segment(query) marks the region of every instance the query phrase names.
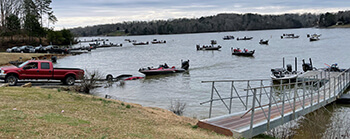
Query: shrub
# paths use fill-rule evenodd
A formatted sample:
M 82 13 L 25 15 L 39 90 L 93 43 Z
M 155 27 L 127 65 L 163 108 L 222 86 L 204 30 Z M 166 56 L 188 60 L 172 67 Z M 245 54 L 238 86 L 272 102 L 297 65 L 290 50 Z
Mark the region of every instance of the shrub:
M 182 116 L 184 112 L 186 105 L 186 103 L 182 102 L 180 101 L 182 100 L 176 99 L 178 100 L 174 100 L 176 102 L 172 102 L 174 101 L 172 99 L 171 101 L 171 105 L 169 109 L 171 111 L 177 115 Z

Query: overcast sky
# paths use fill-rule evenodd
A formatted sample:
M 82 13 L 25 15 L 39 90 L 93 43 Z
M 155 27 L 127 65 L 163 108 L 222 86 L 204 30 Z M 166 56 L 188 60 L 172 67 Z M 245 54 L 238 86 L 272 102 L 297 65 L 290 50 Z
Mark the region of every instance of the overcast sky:
M 350 0 L 54 0 L 51 5 L 55 14 L 59 21 L 55 25 L 55 29 L 82 27 L 99 24 L 116 23 L 126 21 L 145 21 L 158 20 L 160 19 L 165 20 L 173 18 L 198 18 L 202 16 L 206 16 L 215 15 L 219 13 L 247 13 L 270 14 L 297 13 L 302 13 L 309 12 L 313 13 L 336 12 L 342 10 L 350 10 Z

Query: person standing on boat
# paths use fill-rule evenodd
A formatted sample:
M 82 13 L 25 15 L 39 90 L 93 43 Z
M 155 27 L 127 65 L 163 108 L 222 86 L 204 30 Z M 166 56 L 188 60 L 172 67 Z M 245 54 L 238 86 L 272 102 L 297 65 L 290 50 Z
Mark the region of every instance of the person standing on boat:
M 165 62 L 164 67 L 165 68 L 169 68 L 169 67 Z

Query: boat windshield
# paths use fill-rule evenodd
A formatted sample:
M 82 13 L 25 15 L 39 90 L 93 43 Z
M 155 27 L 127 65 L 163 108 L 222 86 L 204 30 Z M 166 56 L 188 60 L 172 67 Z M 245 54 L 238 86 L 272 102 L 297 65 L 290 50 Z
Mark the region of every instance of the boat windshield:
M 23 63 L 18 66 L 20 68 L 26 65 L 29 61 L 27 61 Z

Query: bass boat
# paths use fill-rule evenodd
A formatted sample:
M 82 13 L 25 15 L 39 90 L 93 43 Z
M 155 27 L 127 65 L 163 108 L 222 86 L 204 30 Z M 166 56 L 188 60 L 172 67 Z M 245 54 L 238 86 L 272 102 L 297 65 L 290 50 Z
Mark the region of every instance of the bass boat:
M 150 67 L 144 68 L 139 69 L 139 73 L 140 72 L 146 75 L 146 76 L 151 75 L 169 74 L 174 73 L 178 73 L 187 71 L 189 68 L 189 60 L 185 61 L 182 61 L 182 63 L 181 68 L 177 68 L 174 66 L 170 67 L 165 63 L 164 65 L 160 65 L 158 68 L 154 68 Z

